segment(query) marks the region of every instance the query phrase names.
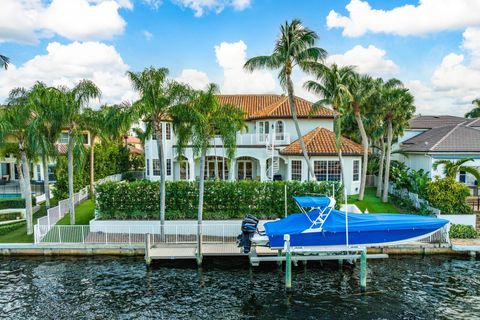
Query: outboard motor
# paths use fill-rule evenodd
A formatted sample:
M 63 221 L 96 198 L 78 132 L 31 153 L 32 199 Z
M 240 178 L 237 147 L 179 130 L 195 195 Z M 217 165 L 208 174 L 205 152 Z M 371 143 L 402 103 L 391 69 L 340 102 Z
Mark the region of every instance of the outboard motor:
M 241 231 L 243 232 L 237 236 L 237 246 L 239 247 L 243 247 L 243 250 L 244 254 L 248 254 L 250 252 L 251 248 L 251 239 L 256 231 L 259 220 L 255 217 L 253 215 L 247 214 L 242 222 Z

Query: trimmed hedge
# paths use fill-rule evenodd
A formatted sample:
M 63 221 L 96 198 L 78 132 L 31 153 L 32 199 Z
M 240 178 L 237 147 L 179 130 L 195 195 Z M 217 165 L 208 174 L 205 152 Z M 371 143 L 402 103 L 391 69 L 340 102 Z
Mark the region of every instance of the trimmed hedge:
M 19 198 L 6 198 L 4 199 L 0 199 L 0 210 L 7 209 L 22 209 L 26 208 L 25 199 Z M 36 205 L 36 198 L 32 196 L 32 206 Z
M 452 224 L 449 232 L 450 238 L 463 239 L 473 239 L 477 237 L 477 232 L 471 225 Z
M 427 189 L 427 198 L 431 205 L 432 206 L 441 210 L 443 214 L 472 214 L 473 212 L 472 208 L 467 204 L 466 199 L 470 194 L 470 190 L 465 184 L 458 182 L 453 178 L 445 177 L 447 178 L 437 179 L 429 183 Z
M 19 212 L 9 212 L 3 213 L 4 212 L 0 213 L 0 222 L 6 221 L 15 220 L 18 218 L 21 218 L 21 213 Z
M 0 236 L 4 235 L 20 228 L 26 224 L 26 222 L 24 221 L 21 221 L 17 222 L 11 223 L 4 225 L 0 225 Z
M 278 218 L 284 216 L 284 189 L 287 184 L 288 213 L 297 212 L 298 208 L 291 197 L 295 195 L 316 194 L 323 194 L 332 195 L 334 187 L 336 200 L 341 204 L 343 193 L 343 188 L 339 182 L 308 182 L 286 181 L 265 182 L 253 181 L 205 181 L 204 208 L 204 219 L 227 219 L 242 218 L 247 214 L 252 214 L 260 218 Z M 96 199 L 99 219 L 159 219 L 159 183 L 143 180 L 130 182 L 107 182 L 97 186 L 96 190 L 97 194 Z M 199 186 L 198 181 L 175 181 L 166 183 L 166 219 L 197 219 L 197 213 Z

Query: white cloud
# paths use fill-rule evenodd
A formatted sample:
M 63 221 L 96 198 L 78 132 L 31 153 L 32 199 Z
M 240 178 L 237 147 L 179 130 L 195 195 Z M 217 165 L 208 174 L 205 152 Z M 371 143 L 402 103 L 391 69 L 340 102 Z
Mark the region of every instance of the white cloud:
M 142 0 L 143 3 L 151 8 L 155 10 L 158 10 L 162 3 L 162 1 L 160 0 Z
M 143 35 L 147 41 L 149 41 L 153 38 L 153 34 L 150 32 L 146 30 L 144 30 L 143 33 Z
M 129 0 L 53 0 L 47 3 L 41 0 L 2 0 L 0 15 L 0 42 L 11 41 L 26 43 L 36 43 L 39 38 L 48 38 L 56 34 L 71 40 L 86 40 L 109 39 L 116 35 L 121 34 L 124 30 L 126 23 L 118 12 L 120 8 L 132 9 L 133 5 Z
M 130 81 L 125 74 L 129 67 L 124 62 L 120 55 L 113 46 L 108 45 L 98 42 L 86 42 L 82 43 L 76 42 L 67 45 L 63 45 L 57 42 L 53 42 L 47 45 L 47 53 L 43 55 L 38 55 L 18 67 L 13 65 L 7 70 L 0 73 L 0 101 L 5 99 L 12 88 L 17 87 L 29 87 L 37 81 L 41 81 L 53 86 L 63 85 L 72 86 L 82 79 L 90 79 L 99 86 L 102 91 L 102 102 L 111 103 L 118 103 L 124 100 L 133 100 L 137 95 L 132 91 Z
M 397 73 L 399 68 L 392 60 L 386 59 L 386 51 L 383 50 L 371 45 L 366 48 L 360 45 L 358 45 L 342 54 L 330 55 L 326 61 L 330 63 L 335 63 L 343 66 L 347 65 L 356 66 L 356 70 L 361 73 L 367 73 L 373 76 L 382 76 L 391 75 Z
M 210 81 L 206 73 L 193 69 L 184 69 L 179 76 L 175 78 L 175 80 L 189 85 L 194 89 L 201 90 L 201 89 L 205 89 L 210 82 Z
M 420 0 L 417 6 L 408 4 L 389 10 L 385 10 L 373 9 L 367 1 L 355 0 L 351 0 L 346 8 L 349 13 L 348 16 L 344 16 L 332 10 L 327 17 L 327 26 L 330 28 L 343 28 L 343 35 L 350 37 L 360 36 L 368 32 L 394 34 L 403 36 L 412 35 L 421 35 L 444 30 L 461 29 L 471 26 L 480 25 L 480 0 Z
M 215 46 L 215 51 L 217 62 L 223 69 L 224 75 L 224 81 L 221 89 L 222 93 L 234 94 L 245 93 L 271 93 L 276 91 L 276 81 L 272 73 L 272 72 L 261 70 L 250 72 L 245 71 L 243 67 L 247 59 L 246 56 L 247 45 L 241 40 L 234 43 L 229 43 L 223 42 L 219 45 Z
M 231 7 L 239 11 L 243 10 L 250 6 L 251 0 L 173 0 L 174 2 L 183 7 L 192 9 L 195 13 L 195 16 L 198 17 L 202 16 L 206 11 L 214 11 L 218 13 L 222 12 L 226 7 Z

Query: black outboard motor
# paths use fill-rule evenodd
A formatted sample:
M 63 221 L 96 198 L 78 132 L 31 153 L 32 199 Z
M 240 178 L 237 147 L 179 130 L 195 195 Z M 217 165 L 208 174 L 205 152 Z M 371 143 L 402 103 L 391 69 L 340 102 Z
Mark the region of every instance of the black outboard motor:
M 241 231 L 243 232 L 237 236 L 237 246 L 239 247 L 243 247 L 243 250 L 244 254 L 248 254 L 250 252 L 251 248 L 251 239 L 256 231 L 259 220 L 255 217 L 253 215 L 247 214 L 242 222 Z

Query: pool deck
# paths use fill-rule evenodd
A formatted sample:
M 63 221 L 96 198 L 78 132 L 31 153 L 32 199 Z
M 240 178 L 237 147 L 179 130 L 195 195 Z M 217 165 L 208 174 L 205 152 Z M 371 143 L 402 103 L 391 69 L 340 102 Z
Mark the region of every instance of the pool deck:
M 88 255 L 107 255 L 130 256 L 141 256 L 145 255 L 145 244 L 122 245 L 108 244 L 94 244 L 54 245 L 40 244 L 42 245 L 28 244 L 18 244 L 10 243 L 8 244 L 0 244 L 0 255 L 8 256 L 25 255 L 57 256 L 64 255 L 71 255 L 75 256 Z M 432 244 L 416 243 L 398 246 L 380 247 L 374 247 L 368 248 L 368 254 L 411 255 L 449 254 L 458 255 L 471 255 L 480 254 L 480 245 L 476 245 L 468 242 L 460 244 L 454 241 L 452 245 L 444 244 Z M 177 259 L 194 258 L 196 251 L 195 245 L 176 245 L 169 245 L 156 248 L 151 254 L 159 259 Z M 208 257 L 224 256 L 239 257 L 245 256 L 236 245 L 232 244 L 203 244 L 203 256 Z M 278 252 L 267 248 L 257 248 L 258 255 L 273 255 Z

